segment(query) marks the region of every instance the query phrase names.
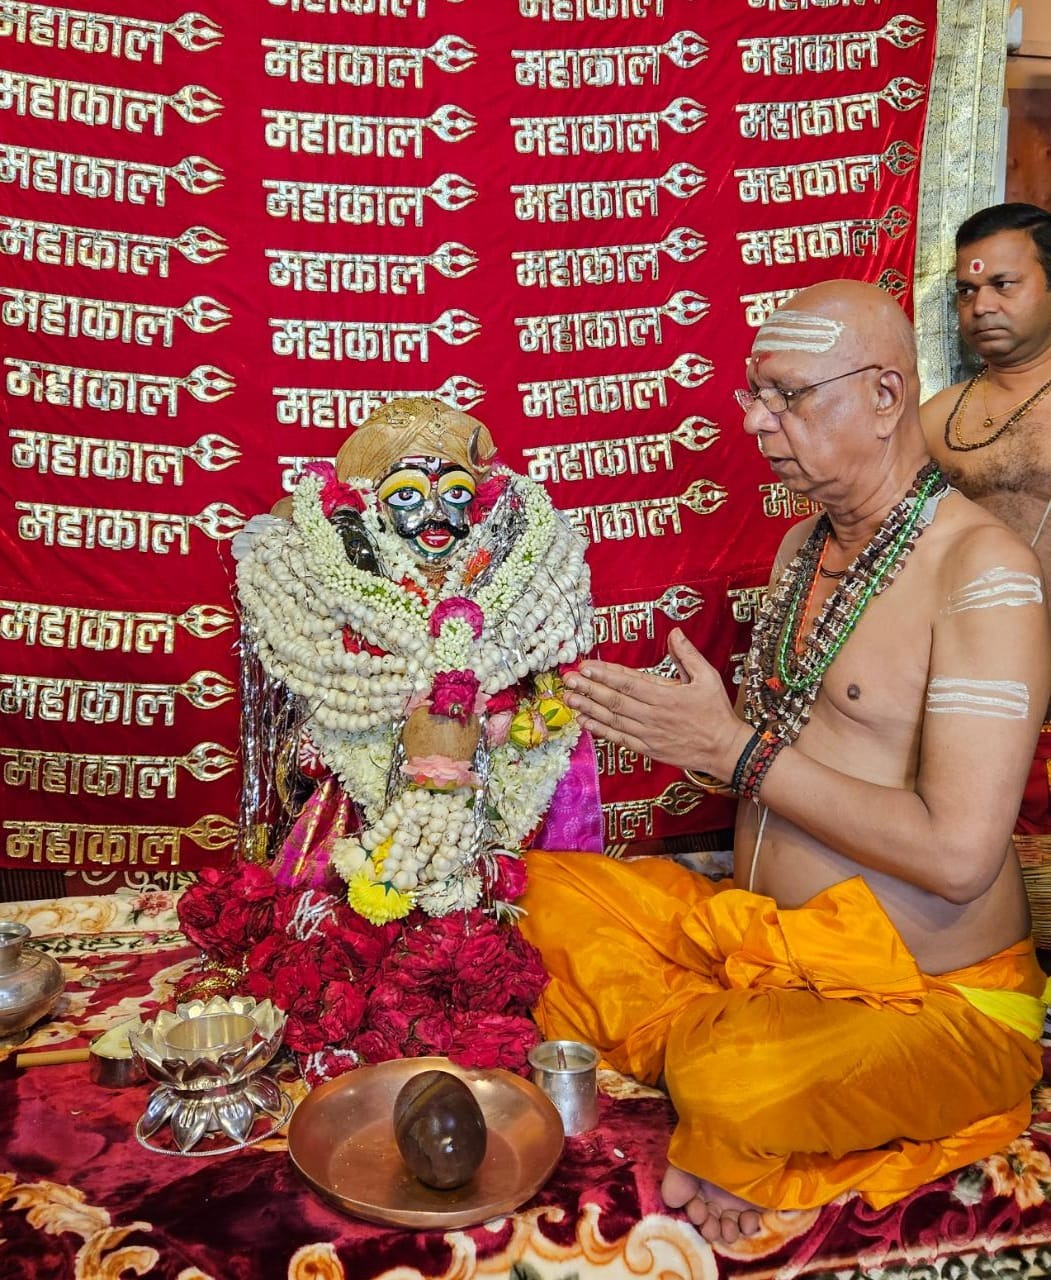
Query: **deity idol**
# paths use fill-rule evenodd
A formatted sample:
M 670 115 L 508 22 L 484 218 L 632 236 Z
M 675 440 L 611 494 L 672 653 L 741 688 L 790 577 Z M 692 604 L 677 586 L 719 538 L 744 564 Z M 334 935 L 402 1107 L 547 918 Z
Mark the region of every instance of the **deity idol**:
M 318 883 L 334 869 L 346 881 L 349 906 L 374 925 L 399 920 L 415 909 L 434 917 L 492 902 L 501 862 L 530 845 L 600 850 L 602 833 L 593 750 L 560 694 L 562 670 L 585 656 L 594 642 L 585 542 L 554 508 L 542 487 L 499 463 L 490 433 L 482 423 L 431 398 L 396 399 L 376 412 L 345 442 L 334 463 L 308 465 L 291 499 L 254 521 L 236 544 L 238 590 L 244 608 L 246 653 L 256 657 L 277 700 L 246 688 L 246 791 L 249 825 L 260 822 L 263 796 L 252 776 L 266 741 L 276 746 L 278 790 L 292 817 L 269 850 L 279 882 Z M 301 771 L 314 776 L 314 789 L 305 801 L 288 779 Z

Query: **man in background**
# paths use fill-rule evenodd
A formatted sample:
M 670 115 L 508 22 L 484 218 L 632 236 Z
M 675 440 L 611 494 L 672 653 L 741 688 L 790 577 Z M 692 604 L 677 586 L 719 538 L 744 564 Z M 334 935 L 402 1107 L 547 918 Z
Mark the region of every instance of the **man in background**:
M 1051 570 L 1051 212 L 1027 203 L 1007 203 L 986 208 L 967 219 L 956 232 L 956 296 L 961 337 L 984 363 L 978 374 L 933 396 L 921 407 L 921 419 L 929 450 L 954 485 L 1017 532 L 1035 550 L 1047 579 Z M 1014 836 L 1035 903 L 1034 932 L 1039 945 L 1051 948 L 1051 923 L 1038 906 L 1045 892 L 1037 886 L 1043 867 L 1051 869 L 1051 711 L 1045 718 Z M 989 585 L 989 601 L 993 602 L 995 586 Z

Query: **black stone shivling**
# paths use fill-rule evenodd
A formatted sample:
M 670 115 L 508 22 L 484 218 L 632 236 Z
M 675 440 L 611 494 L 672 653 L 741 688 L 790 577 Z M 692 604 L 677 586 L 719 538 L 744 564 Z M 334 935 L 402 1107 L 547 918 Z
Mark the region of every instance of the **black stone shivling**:
M 411 1077 L 402 1087 L 395 1100 L 393 1115 L 395 1138 L 399 1151 L 412 1173 L 425 1185 L 440 1190 L 452 1189 L 463 1185 L 473 1176 L 485 1156 L 487 1137 L 486 1123 L 480 1107 L 469 1087 L 455 1075 L 441 1070 L 428 1070 Z

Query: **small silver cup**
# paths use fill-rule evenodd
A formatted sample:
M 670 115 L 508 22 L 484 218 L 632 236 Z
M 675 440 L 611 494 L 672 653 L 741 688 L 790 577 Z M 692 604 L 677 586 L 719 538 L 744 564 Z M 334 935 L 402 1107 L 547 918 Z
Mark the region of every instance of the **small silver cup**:
M 584 1043 L 567 1040 L 541 1042 L 530 1050 L 528 1058 L 532 1071 L 532 1080 L 551 1101 L 559 1112 L 567 1137 L 583 1133 L 595 1127 L 598 1122 L 597 1067 L 599 1056 L 595 1048 Z

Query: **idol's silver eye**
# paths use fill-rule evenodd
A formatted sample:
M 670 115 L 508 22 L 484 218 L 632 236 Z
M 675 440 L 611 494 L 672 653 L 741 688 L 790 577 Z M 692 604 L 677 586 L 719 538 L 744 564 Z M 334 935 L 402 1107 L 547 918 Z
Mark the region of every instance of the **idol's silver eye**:
M 457 484 L 442 490 L 441 497 L 443 504 L 455 507 L 465 508 L 473 501 L 474 495 L 473 491 L 465 485 Z
M 423 504 L 426 495 L 414 486 L 406 485 L 384 496 L 384 500 L 392 509 L 408 512 L 414 510 Z

